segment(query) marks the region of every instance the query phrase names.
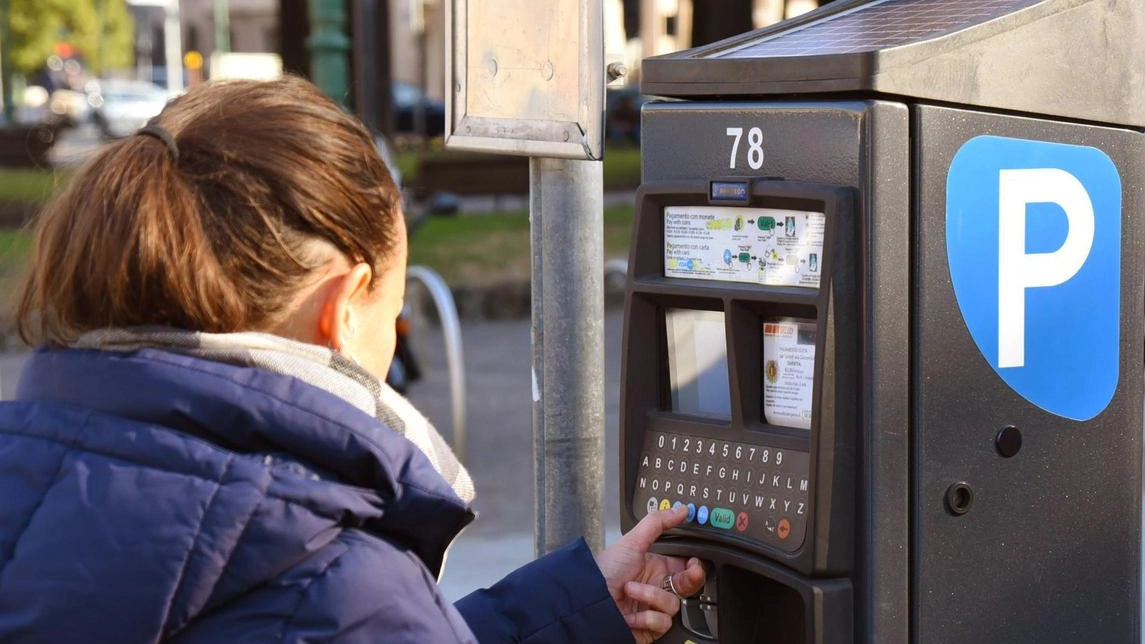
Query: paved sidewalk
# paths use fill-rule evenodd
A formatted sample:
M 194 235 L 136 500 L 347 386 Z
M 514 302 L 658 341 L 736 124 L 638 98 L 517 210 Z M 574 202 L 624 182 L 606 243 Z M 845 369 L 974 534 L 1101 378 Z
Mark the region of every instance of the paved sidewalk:
M 529 319 L 492 322 L 470 322 L 463 325 L 468 401 L 468 455 L 465 461 L 476 483 L 478 495 L 474 506 L 480 516 L 456 541 L 449 554 L 441 584 L 444 595 L 453 601 L 476 589 L 491 585 L 508 573 L 533 559 L 533 479 Z M 619 372 L 620 338 L 622 316 L 618 310 L 605 315 L 605 420 L 606 426 L 604 511 L 607 544 L 619 536 L 618 464 Z M 410 399 L 446 434 L 450 421 L 443 351 L 433 329 L 420 336 L 419 356 L 428 368 L 425 379 L 410 392 Z
M 531 532 L 514 532 L 499 536 L 481 535 L 472 537 L 468 531 L 460 536 L 449 552 L 444 572 L 439 582 L 442 593 L 449 601 L 455 601 L 475 590 L 490 586 L 517 568 L 533 560 L 533 536 Z M 606 544 L 612 544 L 620 535 L 619 525 L 614 518 L 613 525 L 606 525 Z

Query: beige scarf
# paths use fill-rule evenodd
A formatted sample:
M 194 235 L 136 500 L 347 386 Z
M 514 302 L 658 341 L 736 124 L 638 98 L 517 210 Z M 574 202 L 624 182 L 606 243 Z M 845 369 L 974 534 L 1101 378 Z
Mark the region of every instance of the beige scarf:
M 409 440 L 422 451 L 439 474 L 445 479 L 460 498 L 469 504 L 475 497 L 475 487 L 469 474 L 437 430 L 408 400 L 351 360 L 334 350 L 265 333 L 252 332 L 213 334 L 158 327 L 135 327 L 97 330 L 82 335 L 72 346 L 78 348 L 117 351 L 132 351 L 144 348 L 154 348 L 240 366 L 254 367 L 297 378 L 338 397 L 377 419 Z

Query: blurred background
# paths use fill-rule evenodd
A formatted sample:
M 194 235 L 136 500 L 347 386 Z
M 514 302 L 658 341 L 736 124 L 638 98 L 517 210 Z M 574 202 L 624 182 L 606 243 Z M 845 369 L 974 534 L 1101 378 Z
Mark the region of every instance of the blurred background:
M 273 78 L 285 72 L 315 78 L 311 71 L 324 72 L 323 88 L 368 125 L 403 188 L 410 231 L 410 261 L 440 273 L 460 315 L 466 389 L 463 404 L 469 439 L 464 459 L 480 490 L 475 507 L 484 517 L 459 540 L 442 586 L 452 599 L 532 558 L 532 501 L 533 486 L 529 308 L 531 259 L 528 211 L 528 158 L 444 151 L 445 0 L 0 0 L 0 353 L 0 398 L 11 398 L 28 349 L 14 335 L 9 313 L 14 287 L 29 260 L 33 239 L 27 224 L 37 211 L 101 145 L 133 133 L 175 96 L 208 79 Z M 817 7 L 821 0 L 603 0 L 608 60 L 624 59 L 630 74 L 607 89 L 604 173 L 604 263 L 609 305 L 619 303 L 640 169 L 639 108 L 650 98 L 639 93 L 640 61 L 645 57 L 704 44 L 762 27 Z M 454 361 L 448 358 L 442 327 L 435 325 L 425 289 L 412 282 L 407 292 L 407 314 L 398 325 L 405 352 L 398 355 L 405 369 L 397 383 L 447 436 L 454 439 Z M 606 527 L 611 537 L 618 531 L 616 446 L 621 315 L 615 307 L 606 314 Z M 340 82 L 329 83 L 329 67 L 346 70 Z
M 526 158 L 443 151 L 446 0 L 0 0 L 0 289 L 24 261 L 28 238 L 20 227 L 101 143 L 133 133 L 177 94 L 212 78 L 273 78 L 285 72 L 312 77 L 312 71 L 333 64 L 344 80 L 320 85 L 370 126 L 406 193 L 406 210 L 414 233 L 413 262 L 429 264 L 460 292 L 461 305 L 487 317 L 527 315 L 509 296 L 493 306 L 466 296 L 469 287 L 487 291 L 490 285 L 527 283 L 529 266 L 527 212 L 528 162 Z M 642 58 L 708 43 L 806 12 L 828 0 L 604 0 L 606 56 L 624 59 L 630 74 L 608 87 L 606 101 L 606 253 L 609 258 L 626 255 L 632 193 L 640 179 L 639 108 L 649 99 L 638 92 Z

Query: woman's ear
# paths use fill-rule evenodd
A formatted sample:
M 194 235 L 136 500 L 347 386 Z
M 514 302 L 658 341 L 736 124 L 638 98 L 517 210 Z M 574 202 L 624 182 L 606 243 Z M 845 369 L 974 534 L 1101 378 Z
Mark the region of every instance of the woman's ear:
M 318 336 L 330 348 L 340 351 L 346 343 L 358 330 L 360 314 L 358 308 L 360 304 L 366 301 L 373 275 L 371 267 L 365 263 L 358 263 L 344 273 L 333 278 L 324 292 L 318 323 Z

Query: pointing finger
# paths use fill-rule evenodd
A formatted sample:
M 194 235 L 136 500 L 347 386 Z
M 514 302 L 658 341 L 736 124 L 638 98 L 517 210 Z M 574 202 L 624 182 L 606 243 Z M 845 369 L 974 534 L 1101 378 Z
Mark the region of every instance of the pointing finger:
M 686 519 L 688 511 L 686 506 L 682 505 L 672 509 L 656 511 L 645 516 L 623 539 L 631 540 L 633 547 L 637 548 L 644 553 L 658 537 L 664 531 L 677 526 Z

